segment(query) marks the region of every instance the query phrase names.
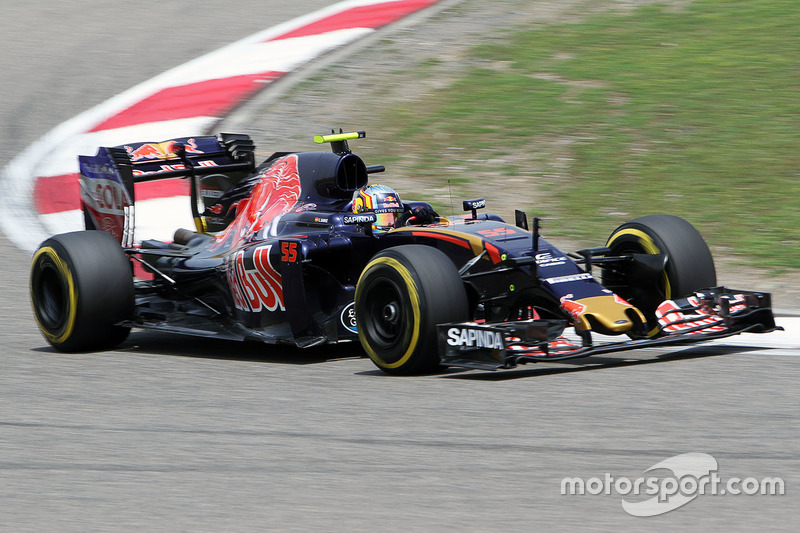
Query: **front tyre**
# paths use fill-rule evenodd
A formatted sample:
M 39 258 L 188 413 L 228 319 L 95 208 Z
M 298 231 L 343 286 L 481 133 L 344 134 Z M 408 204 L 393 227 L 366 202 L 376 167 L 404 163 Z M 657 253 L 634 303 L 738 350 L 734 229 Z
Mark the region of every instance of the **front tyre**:
M 705 241 L 696 229 L 684 219 L 670 215 L 652 215 L 638 218 L 621 225 L 609 237 L 606 246 L 611 249 L 611 255 L 620 255 L 628 253 L 643 254 L 662 254 L 667 257 L 663 271 L 651 279 L 638 277 L 624 270 L 605 270 L 602 277 L 602 283 L 641 310 L 647 319 L 651 337 L 658 332 L 655 310 L 659 304 L 665 300 L 689 296 L 699 289 L 716 286 L 716 274 L 712 255 Z
M 117 325 L 117 323 L 132 318 L 134 309 L 133 278 L 128 258 L 114 238 L 102 231 L 79 231 L 55 236 L 44 241 L 35 253 L 32 262 L 30 280 L 30 295 L 35 317 L 41 332 L 51 345 L 63 352 L 87 351 L 114 347 L 125 340 L 131 328 Z
M 363 270 L 357 285 L 355 295 L 355 312 L 361 344 L 375 365 L 389 374 L 407 375 L 435 372 L 439 367 L 436 324 L 466 321 L 468 317 L 468 304 L 465 289 L 457 270 L 448 257 L 437 249 L 422 245 L 405 245 L 388 249 L 376 255 Z

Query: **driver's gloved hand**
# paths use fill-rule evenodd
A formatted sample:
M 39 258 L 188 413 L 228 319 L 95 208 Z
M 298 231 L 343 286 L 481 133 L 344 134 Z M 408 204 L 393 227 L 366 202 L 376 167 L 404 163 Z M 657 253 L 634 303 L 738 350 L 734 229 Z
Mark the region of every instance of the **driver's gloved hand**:
M 425 206 L 419 206 L 405 211 L 398 219 L 394 227 L 401 227 L 411 225 L 420 225 L 431 224 L 437 221 L 438 215 L 434 210 Z

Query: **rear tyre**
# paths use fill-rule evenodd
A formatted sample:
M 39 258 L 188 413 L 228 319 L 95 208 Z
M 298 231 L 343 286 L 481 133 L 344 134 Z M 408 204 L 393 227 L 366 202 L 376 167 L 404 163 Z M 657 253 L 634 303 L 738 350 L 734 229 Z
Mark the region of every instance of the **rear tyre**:
M 713 258 L 707 244 L 697 230 L 687 220 L 671 215 L 652 215 L 635 219 L 620 226 L 612 233 L 605 245 L 611 249 L 612 256 L 626 253 L 649 254 L 664 254 L 667 261 L 662 272 L 648 280 L 634 276 L 624 270 L 604 270 L 602 277 L 602 284 L 617 293 L 643 312 L 648 321 L 649 334 L 653 337 L 658 331 L 655 310 L 659 304 L 665 300 L 689 296 L 697 290 L 716 286 L 716 276 Z
M 86 351 L 111 348 L 124 341 L 130 331 L 130 327 L 118 326 L 119 322 L 132 318 L 134 309 L 133 278 L 129 260 L 117 241 L 107 233 L 100 231 L 79 231 L 55 236 L 43 242 L 34 255 L 30 274 L 30 295 L 35 317 L 41 332 L 51 345 L 63 352 Z
M 355 295 L 355 310 L 359 337 L 362 345 L 376 367 L 390 374 L 405 375 L 435 372 L 440 368 L 436 328 L 436 324 L 468 320 L 468 304 L 465 289 L 457 270 L 448 257 L 437 249 L 422 245 L 406 245 L 386 250 L 375 256 L 364 269 L 357 284 Z

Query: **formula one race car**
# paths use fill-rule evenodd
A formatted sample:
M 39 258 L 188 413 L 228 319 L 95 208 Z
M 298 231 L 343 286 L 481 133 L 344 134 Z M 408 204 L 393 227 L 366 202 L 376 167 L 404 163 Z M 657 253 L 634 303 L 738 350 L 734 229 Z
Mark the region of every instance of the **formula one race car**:
M 687 344 L 747 332 L 776 331 L 769 294 L 717 287 L 713 260 L 705 241 L 688 221 L 670 215 L 640 217 L 614 229 L 605 245 L 565 254 L 540 236 L 539 220 L 516 210 L 514 226 L 493 214 L 478 213 L 485 205 L 483 198 L 463 201 L 463 215 L 441 218 L 427 202 L 403 202 L 389 187 L 368 185 L 368 175 L 384 171 L 383 165 L 367 166 L 347 145 L 365 133 L 340 133 L 314 137 L 317 143 L 331 143 L 331 151 L 274 154 L 256 167 L 253 143 L 247 135 L 227 134 L 100 148 L 96 156 L 80 156 L 81 201 L 87 230 L 58 235 L 43 242 L 33 257 L 30 292 L 38 325 L 50 344 L 62 351 L 101 350 L 119 345 L 133 327 L 218 338 L 292 344 L 301 347 L 358 339 L 377 367 L 391 374 L 425 373 L 446 366 L 495 370 L 532 362 L 556 361 L 607 352 L 673 344 Z M 134 239 L 135 183 L 185 177 L 190 183 L 190 204 L 197 231 L 177 230 L 173 242 Z

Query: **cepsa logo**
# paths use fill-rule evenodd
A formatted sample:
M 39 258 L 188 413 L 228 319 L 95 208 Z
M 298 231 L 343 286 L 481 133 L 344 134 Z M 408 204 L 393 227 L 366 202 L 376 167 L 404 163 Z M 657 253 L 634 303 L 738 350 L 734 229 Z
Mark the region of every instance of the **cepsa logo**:
M 83 186 L 84 190 L 88 191 L 94 208 L 98 211 L 104 213 L 116 214 L 121 213 L 124 208 L 132 204 L 124 187 L 115 181 L 100 179 L 94 179 L 89 187 Z
M 553 256 L 550 251 L 535 254 L 535 261 L 539 267 L 546 267 L 557 266 L 565 264 L 567 259 L 565 256 Z
M 230 288 L 235 308 L 250 312 L 285 310 L 281 280 L 281 276 L 270 262 L 269 256 L 272 244 L 256 248 L 252 257 L 253 268 L 247 268 L 244 251 L 239 251 L 227 257 L 225 263 L 227 280 Z

